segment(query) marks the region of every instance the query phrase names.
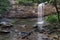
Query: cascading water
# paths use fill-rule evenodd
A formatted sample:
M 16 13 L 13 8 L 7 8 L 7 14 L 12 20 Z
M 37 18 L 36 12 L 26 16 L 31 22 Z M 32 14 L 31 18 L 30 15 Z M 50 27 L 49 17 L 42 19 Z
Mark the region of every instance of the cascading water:
M 43 27 L 42 27 L 44 23 L 44 18 L 43 17 L 44 11 L 44 7 L 45 3 L 42 3 L 38 5 L 38 24 L 37 22 L 38 26 L 39 31 L 41 29 L 43 29 Z
M 45 3 L 42 3 L 38 5 L 38 29 L 41 30 L 43 29 L 44 20 L 43 16 L 44 12 L 44 9 Z M 44 35 L 42 34 L 44 33 L 39 33 L 38 31 L 37 36 L 37 40 L 44 40 L 42 39 Z

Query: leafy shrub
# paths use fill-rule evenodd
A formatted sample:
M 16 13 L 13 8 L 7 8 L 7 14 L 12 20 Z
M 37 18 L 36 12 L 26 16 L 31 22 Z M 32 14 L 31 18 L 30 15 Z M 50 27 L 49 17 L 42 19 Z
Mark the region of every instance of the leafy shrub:
M 54 23 L 58 21 L 57 19 L 57 15 L 49 15 L 46 20 L 46 21 L 50 23 Z

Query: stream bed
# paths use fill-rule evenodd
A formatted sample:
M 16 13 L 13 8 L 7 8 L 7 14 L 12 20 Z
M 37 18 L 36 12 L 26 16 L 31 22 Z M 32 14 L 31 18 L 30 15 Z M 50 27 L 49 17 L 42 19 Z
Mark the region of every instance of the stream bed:
M 11 19 L 9 20 L 15 21 L 14 25 L 12 29 L 14 30 L 12 31 L 13 33 L 9 34 L 11 33 L 5 34 L 1 33 L 0 36 L 0 40 L 13 40 L 11 39 L 16 40 L 14 39 L 19 40 L 13 37 L 18 35 L 15 33 L 17 32 L 15 32 L 13 31 L 17 30 L 20 32 L 21 31 L 22 33 L 22 31 L 18 29 L 16 29 L 20 27 L 17 25 L 24 25 L 31 26 L 36 25 L 37 19 L 38 18 L 34 18 L 32 19 Z M 28 31 L 30 27 L 28 27 L 28 30 L 26 32 Z M 23 29 L 23 32 L 24 32 L 25 29 Z M 19 28 L 21 29 L 21 27 Z M 18 26 L 19 27 L 17 27 L 17 26 Z M 31 30 L 31 29 L 30 28 L 30 30 Z M 14 35 L 11 35 L 12 34 Z

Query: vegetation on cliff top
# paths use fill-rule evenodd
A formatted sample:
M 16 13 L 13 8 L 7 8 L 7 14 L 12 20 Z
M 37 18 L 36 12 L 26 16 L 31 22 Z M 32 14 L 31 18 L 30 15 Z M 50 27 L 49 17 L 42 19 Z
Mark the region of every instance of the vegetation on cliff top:
M 0 0 L 0 14 L 5 13 L 3 12 L 7 11 L 7 8 L 9 5 L 10 4 L 8 0 Z

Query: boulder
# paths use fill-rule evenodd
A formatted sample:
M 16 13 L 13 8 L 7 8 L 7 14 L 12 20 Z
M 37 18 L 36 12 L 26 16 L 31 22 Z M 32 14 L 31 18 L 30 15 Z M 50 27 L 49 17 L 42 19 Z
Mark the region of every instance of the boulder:
M 7 19 L 5 18 L 0 21 L 0 25 L 8 26 L 12 26 L 14 24 L 12 24 L 10 19 Z

